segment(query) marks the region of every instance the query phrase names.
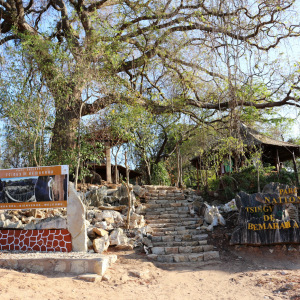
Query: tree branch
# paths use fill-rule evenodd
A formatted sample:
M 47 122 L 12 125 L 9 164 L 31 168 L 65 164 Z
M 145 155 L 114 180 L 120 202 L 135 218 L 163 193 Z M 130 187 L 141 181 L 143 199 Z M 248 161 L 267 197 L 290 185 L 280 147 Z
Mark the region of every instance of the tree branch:
M 17 35 L 11 35 L 9 36 L 8 36 L 0 40 L 0 45 L 4 44 L 5 43 L 10 40 L 14 40 L 19 38 L 18 37 Z

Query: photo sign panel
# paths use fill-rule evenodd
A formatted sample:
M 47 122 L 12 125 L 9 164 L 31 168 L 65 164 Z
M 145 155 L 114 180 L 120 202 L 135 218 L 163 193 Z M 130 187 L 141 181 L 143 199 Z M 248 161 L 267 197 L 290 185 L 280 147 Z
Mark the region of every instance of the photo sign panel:
M 0 209 L 30 209 L 53 208 L 58 208 L 67 207 L 68 187 L 68 181 L 69 169 L 67 165 L 61 165 L 59 166 L 53 166 L 33 167 L 13 169 L 4 169 L 0 170 Z

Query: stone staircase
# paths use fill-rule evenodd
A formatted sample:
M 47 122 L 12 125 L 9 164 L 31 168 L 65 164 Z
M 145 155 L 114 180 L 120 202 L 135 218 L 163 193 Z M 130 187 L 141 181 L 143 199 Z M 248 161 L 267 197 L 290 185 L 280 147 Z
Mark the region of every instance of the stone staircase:
M 152 254 L 149 254 L 148 257 L 159 262 L 170 263 L 201 262 L 215 261 L 219 259 L 219 252 L 214 250 L 213 246 L 207 244 L 207 234 L 198 229 L 200 217 L 190 215 L 189 205 L 193 204 L 187 201 L 182 191 L 176 187 L 156 186 L 145 186 L 146 190 L 146 209 L 145 218 L 147 223 L 153 229 L 152 240 Z

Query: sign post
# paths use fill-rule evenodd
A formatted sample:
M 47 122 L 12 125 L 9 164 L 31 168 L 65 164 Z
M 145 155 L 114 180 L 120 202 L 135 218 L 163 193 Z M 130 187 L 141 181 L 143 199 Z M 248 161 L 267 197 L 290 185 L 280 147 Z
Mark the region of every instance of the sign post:
M 36 167 L 0 170 L 0 209 L 30 209 L 53 208 L 58 208 L 67 207 L 68 187 L 68 166 L 64 165 L 59 166 Z

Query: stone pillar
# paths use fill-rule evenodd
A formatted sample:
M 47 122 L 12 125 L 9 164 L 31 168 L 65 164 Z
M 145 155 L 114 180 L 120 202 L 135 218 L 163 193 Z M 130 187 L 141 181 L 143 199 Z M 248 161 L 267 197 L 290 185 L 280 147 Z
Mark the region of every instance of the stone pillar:
M 83 204 L 74 187 L 74 184 L 70 182 L 68 187 L 69 189 L 69 195 L 67 209 L 67 228 L 70 233 L 72 237 L 72 251 L 77 252 L 87 252 L 87 236 L 85 212 L 85 207 Z

